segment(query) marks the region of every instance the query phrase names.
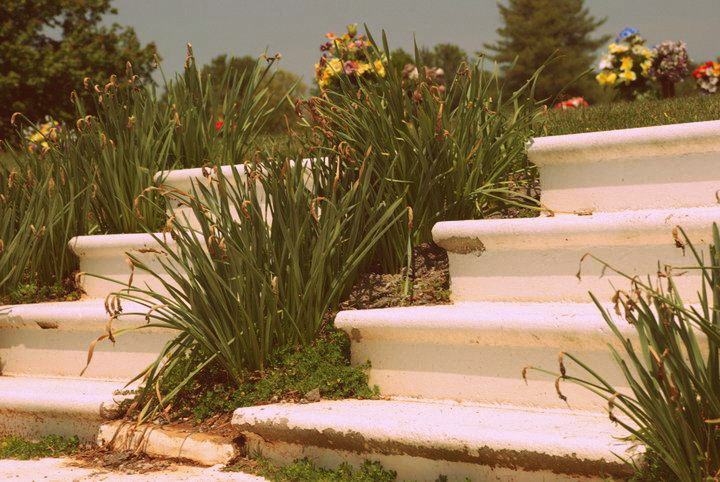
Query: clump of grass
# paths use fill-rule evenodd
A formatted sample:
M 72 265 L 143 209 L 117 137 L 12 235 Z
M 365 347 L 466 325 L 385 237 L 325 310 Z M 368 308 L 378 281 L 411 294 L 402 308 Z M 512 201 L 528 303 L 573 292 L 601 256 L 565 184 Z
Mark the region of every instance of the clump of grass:
M 218 362 L 238 387 L 244 383 L 248 371 L 267 371 L 270 356 L 287 347 L 309 345 L 322 330 L 327 313 L 335 310 L 352 286 L 380 238 L 405 215 L 399 199 L 367 205 L 365 201 L 376 184 L 373 172 L 377 168 L 371 160 L 333 158 L 329 160 L 320 159 L 302 163 L 289 160 L 302 158 L 295 150 L 289 154 L 258 153 L 257 164 L 245 164 L 243 174 L 233 169 L 232 182 L 220 170 L 210 187 L 199 185 L 196 193 L 179 195 L 191 208 L 198 222 L 198 230 L 179 222 L 173 225 L 170 235 L 175 241 L 170 245 L 162 235 L 155 238 L 166 255 L 158 257 L 163 269 L 151 268 L 130 254 L 133 265 L 156 276 L 168 293 L 164 294 L 136 288 L 123 289 L 116 297 L 134 301 L 145 307 L 148 324 L 140 327 L 162 327 L 179 333 L 140 377 L 145 381 L 138 398 L 144 405 L 139 418 L 155 415 L 208 365 Z M 201 360 L 175 387 L 164 384 L 162 379 L 189 355 Z M 360 170 L 344 169 L 345 163 L 363 165 Z M 158 392 L 161 387 L 168 387 L 168 393 Z
M 179 394 L 175 403 L 176 409 L 171 415 L 175 417 L 191 417 L 198 422 L 218 414 L 229 413 L 239 407 L 259 405 L 281 401 L 299 401 L 315 390 L 322 399 L 360 398 L 365 399 L 377 397 L 377 389 L 370 388 L 368 384 L 367 366 L 350 366 L 349 359 L 350 342 L 347 336 L 342 332 L 332 330 L 328 332 L 310 345 L 303 347 L 286 348 L 274 354 L 268 364 L 268 369 L 263 372 L 248 372 L 240 385 L 234 384 L 220 366 L 210 365 L 185 389 Z M 184 377 L 185 367 L 181 367 L 165 380 L 168 389 Z M 196 366 L 197 360 L 187 357 L 186 362 L 189 370 Z
M 82 185 L 79 174 L 72 166 L 65 162 L 66 154 L 71 137 L 66 131 L 54 132 L 46 148 L 31 150 L 27 141 L 16 147 L 6 144 L 8 157 L 11 161 L 0 165 L 0 296 L 5 296 L 23 284 L 33 284 L 39 287 L 51 286 L 63 283 L 77 267 L 77 260 L 68 248 L 67 243 L 75 235 L 84 233 L 87 229 L 90 194 L 87 186 Z
M 71 455 L 77 452 L 79 448 L 79 440 L 76 436 L 68 438 L 56 435 L 48 435 L 34 441 L 16 436 L 6 436 L 0 437 L 0 459 L 10 459 L 29 460 L 50 457 L 58 457 Z
M 575 383 L 593 392 L 607 401 L 609 418 L 628 431 L 628 439 L 645 446 L 652 455 L 649 465 L 639 468 L 651 473 L 672 474 L 670 479 L 686 482 L 715 479 L 720 471 L 720 231 L 715 223 L 712 229 L 712 243 L 707 256 L 697 251 L 681 228 L 677 228 L 676 244 L 691 253 L 695 260 L 695 266 L 666 267 L 658 275 L 657 283 L 628 275 L 604 263 L 604 267 L 626 277 L 631 286 L 629 290 L 618 291 L 614 298 L 616 314 L 625 318 L 636 331 L 631 339 L 620 329 L 606 308 L 591 294 L 621 348 L 609 347 L 615 362 L 623 373 L 628 390 L 621 390 L 607 382 L 602 375 L 572 354 L 566 352 L 560 359 L 560 373 L 539 370 L 557 377 L 558 383 L 563 380 Z M 674 281 L 675 276 L 680 276 L 689 270 L 697 270 L 701 275 L 697 304 L 689 305 L 682 299 Z M 578 373 L 570 373 L 563 362 L 563 356 L 577 364 Z M 558 387 L 558 396 L 564 398 Z
M 307 127 L 340 152 L 364 153 L 376 161 L 378 177 L 389 180 L 382 189 L 374 189 L 365 203 L 371 204 L 400 198 L 410 208 L 408 222 L 395 225 L 378 245 L 376 256 L 386 273 L 394 273 L 411 265 L 412 247 L 431 241 L 431 228 L 440 220 L 473 219 L 489 217 L 508 205 L 530 201 L 517 194 L 525 194 L 536 173 L 527 161 L 525 146 L 542 111 L 541 106 L 532 99 L 536 75 L 515 92 L 507 92 L 497 73 L 488 72 L 482 63 L 463 65 L 448 86 L 438 86 L 426 73 L 420 58 L 416 55 L 419 72 L 419 80 L 404 79 L 399 69 L 387 68 L 385 76 L 357 84 L 341 77 L 337 86 L 308 101 L 304 110 Z M 370 58 L 387 58 L 392 65 L 392 53 L 383 32 L 382 49 L 371 53 Z M 368 31 L 368 37 L 376 44 Z
M 392 482 L 397 480 L 397 475 L 394 471 L 385 469 L 380 462 L 366 460 L 357 468 L 353 468 L 350 464 L 344 463 L 334 470 L 321 468 L 307 458 L 301 459 L 282 467 L 275 464 L 264 458 L 258 457 L 247 463 L 225 467 L 225 471 L 249 471 L 273 481 L 284 482 L 306 481 L 311 482 Z
M 559 135 L 663 125 L 714 120 L 720 119 L 720 95 L 692 95 L 669 99 L 655 99 L 639 100 L 632 102 L 618 102 L 594 105 L 590 107 L 563 111 L 554 109 L 547 112 L 543 135 Z

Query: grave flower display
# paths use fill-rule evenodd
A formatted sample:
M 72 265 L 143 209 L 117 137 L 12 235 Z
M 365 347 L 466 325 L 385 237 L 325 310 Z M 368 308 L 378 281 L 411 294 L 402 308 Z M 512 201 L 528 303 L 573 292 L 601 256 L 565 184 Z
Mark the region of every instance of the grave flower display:
M 662 95 L 666 98 L 675 96 L 675 84 L 679 82 L 688 75 L 689 69 L 688 70 L 689 59 L 686 44 L 680 41 L 665 41 L 654 47 L 654 54 L 650 74 L 660 83 Z
M 579 96 L 580 97 L 574 97 L 557 103 L 553 106 L 556 109 L 566 110 L 580 108 L 589 106 L 589 104 L 583 97 Z
M 315 65 L 316 80 L 321 91 L 329 88 L 343 76 L 347 77 L 350 81 L 357 84 L 360 78 L 368 80 L 386 76 L 386 60 L 383 55 L 379 54 L 367 37 L 357 32 L 357 26 L 353 24 L 347 26 L 347 31 L 339 36 L 333 33 L 326 34 L 327 41 L 319 47 L 322 53 L 320 60 Z
M 654 56 L 653 51 L 647 48 L 644 40 L 636 29 L 626 28 L 618 36 L 615 41 L 609 45 L 607 54 L 603 56 L 598 66 L 601 71 L 597 74 L 596 79 L 600 85 L 617 89 L 623 97 L 630 100 L 640 97 L 647 92 L 649 87 L 648 82 L 651 76 L 650 71 Z
M 56 121 L 49 116 L 45 116 L 45 121 L 24 129 L 23 133 L 24 137 L 28 142 L 27 146 L 30 151 L 40 150 L 44 152 L 50 148 L 50 142 L 58 142 L 58 134 L 62 128 L 60 123 Z
M 698 67 L 692 74 L 696 81 L 699 89 L 706 94 L 712 94 L 717 92 L 720 87 L 720 62 L 708 61 Z

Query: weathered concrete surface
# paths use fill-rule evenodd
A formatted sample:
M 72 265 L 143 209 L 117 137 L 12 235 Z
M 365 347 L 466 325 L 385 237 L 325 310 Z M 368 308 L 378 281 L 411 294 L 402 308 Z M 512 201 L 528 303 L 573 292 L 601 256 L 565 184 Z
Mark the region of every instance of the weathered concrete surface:
M 171 247 L 176 244 L 168 233 L 136 233 L 134 234 L 122 234 L 79 236 L 72 238 L 68 244 L 70 248 L 79 258 L 81 275 L 79 279 L 82 290 L 88 298 L 106 298 L 109 294 L 126 288 L 131 282 L 133 286 L 145 289 L 149 288 L 160 293 L 167 293 L 161 281 L 144 270 L 132 268 L 128 255 L 133 255 L 158 273 L 164 273 L 161 262 L 172 263 L 169 257 L 157 240 L 161 239 Z M 165 276 L 165 280 L 170 280 L 170 276 Z
M 123 422 L 113 422 L 101 425 L 96 443 L 103 446 L 107 446 L 117 451 L 132 451 L 136 453 L 143 453 L 152 457 L 187 460 L 205 466 L 211 466 L 219 464 L 226 464 L 238 456 L 240 447 L 235 444 L 231 438 L 208 434 L 170 429 L 148 424 L 137 426 L 133 423 Z
M 279 404 L 257 407 L 241 408 L 235 411 L 232 423 L 239 429 L 252 434 L 251 441 L 264 455 L 283 461 L 298 454 L 296 449 L 302 446 L 302 454 L 321 457 L 326 449 L 353 456 L 356 463 L 379 456 L 392 456 L 387 467 L 397 471 L 401 480 L 435 480 L 439 474 L 435 469 L 440 468 L 455 477 L 469 477 L 474 480 L 486 480 L 490 469 L 498 469 L 505 474 L 513 473 L 522 478 L 523 474 L 559 474 L 558 480 L 569 477 L 597 477 L 601 474 L 626 475 L 629 469 L 618 462 L 612 452 L 623 453 L 629 446 L 614 439 L 621 434 L 603 415 L 557 410 L 538 411 L 508 407 L 467 405 L 447 402 L 423 402 L 404 400 L 345 400 L 307 404 Z
M 694 263 L 691 253 L 680 246 L 682 239 L 676 226 L 682 227 L 698 250 L 705 251 L 712 238 L 712 224 L 720 218 L 720 207 L 694 208 L 597 213 L 590 216 L 564 216 L 515 219 L 440 222 L 433 229 L 433 236 L 438 245 L 448 248 L 452 297 L 454 301 L 589 302 L 588 291 L 592 291 L 600 300 L 610 300 L 618 288 L 629 288 L 629 280 L 586 255 L 591 255 L 630 276 L 653 276 L 666 265 L 682 268 Z M 696 299 L 701 274 L 695 269 L 675 278 L 675 283 L 690 302 Z M 484 251 L 467 252 L 457 248 L 463 238 L 473 245 L 482 240 Z M 444 244 L 450 238 L 451 245 Z
M 87 364 L 88 349 L 93 341 L 108 332 L 109 318 L 102 299 L 89 299 L 80 301 L 41 303 L 9 306 L 0 310 L 0 364 L 3 375 L 47 377 L 78 377 Z M 147 367 L 157 356 L 167 341 L 176 335 L 175 331 L 144 328 L 117 336 L 115 343 L 106 340 L 95 345 L 92 362 L 84 373 L 84 378 L 128 381 Z M 111 329 L 115 331 L 127 328 L 146 325 L 144 316 L 124 316 L 112 321 Z M 125 301 L 123 307 L 125 313 L 146 311 L 148 309 Z
M 614 211 L 631 209 L 674 208 L 717 205 L 716 193 L 720 178 L 717 166 L 720 161 L 720 121 L 702 122 L 537 138 L 528 149 L 529 159 L 539 167 L 542 205 L 559 213 L 580 211 Z
M 567 351 L 587 362 L 607 380 L 621 388 L 627 383 L 607 349 L 608 344 L 619 345 L 594 303 L 550 303 L 468 302 L 449 305 L 346 311 L 337 314 L 335 325 L 350 334 L 352 362 L 357 365 L 370 361 L 369 384 L 378 386 L 383 396 L 469 401 L 485 404 L 506 404 L 520 406 L 604 411 L 606 403 L 591 392 L 571 383 L 562 383 L 562 390 L 568 401 L 564 402 L 557 395 L 554 377 L 530 371 L 525 382 L 522 377 L 523 369 L 530 365 L 558 371 L 558 352 Z M 564 362 L 570 376 L 582 371 L 566 358 Z M 630 337 L 634 329 L 618 318 L 617 323 Z
M 77 461 L 67 458 L 47 458 L 38 460 L 25 461 L 11 460 L 0 460 L 0 480 L 9 481 L 31 481 L 56 482 L 83 481 L 134 482 L 156 481 L 161 482 L 190 481 L 202 482 L 221 481 L 256 482 L 262 482 L 268 480 L 254 475 L 235 472 L 223 472 L 220 467 L 205 468 L 177 464 L 158 472 L 150 472 L 138 474 L 128 474 L 97 468 L 91 468 L 79 465 Z
M 68 436 L 76 435 L 87 441 L 94 441 L 98 428 L 115 411 L 116 403 L 125 397 L 114 392 L 123 388 L 125 384 L 114 381 L 52 378 L 19 377 L 1 376 L 0 381 L 0 434 L 9 433 L 31 438 L 38 436 L 54 434 Z

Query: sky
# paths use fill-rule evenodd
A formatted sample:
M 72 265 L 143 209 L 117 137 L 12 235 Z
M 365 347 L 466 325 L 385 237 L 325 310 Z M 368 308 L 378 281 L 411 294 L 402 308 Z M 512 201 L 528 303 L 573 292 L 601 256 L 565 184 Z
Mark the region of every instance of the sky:
M 182 69 L 187 41 L 192 43 L 197 61 L 202 65 L 221 53 L 237 56 L 279 52 L 283 56 L 280 67 L 303 76 L 307 83 L 312 82 L 313 68 L 326 32 L 342 32 L 348 23 L 367 24 L 373 32 L 387 31 L 391 48 L 400 47 L 411 50 L 414 34 L 419 44 L 431 46 L 443 42 L 455 43 L 470 53 L 482 50 L 483 43 L 495 41 L 500 20 L 496 0 L 113 0 L 119 15 L 107 17 L 106 23 L 116 22 L 134 27 L 142 42 L 155 42 L 163 59 L 163 71 L 171 75 Z M 691 58 L 696 61 L 713 59 L 720 54 L 720 44 L 717 29 L 720 24 L 720 0 L 586 0 L 586 5 L 594 16 L 608 19 L 597 33 L 615 35 L 626 26 L 637 27 L 650 46 L 664 40 L 686 40 Z

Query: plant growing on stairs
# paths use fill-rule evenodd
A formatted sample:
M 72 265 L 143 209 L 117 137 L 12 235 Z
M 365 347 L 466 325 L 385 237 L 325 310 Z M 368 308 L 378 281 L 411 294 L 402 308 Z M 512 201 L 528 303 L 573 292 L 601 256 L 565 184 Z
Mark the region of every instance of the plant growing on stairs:
M 165 235 L 156 236 L 163 252 L 159 257 L 169 280 L 130 254 L 130 259 L 136 268 L 148 271 L 162 282 L 168 295 L 141 289 L 127 289 L 116 294 L 117 300 L 135 301 L 146 307 L 147 326 L 174 329 L 179 334 L 160 354 L 157 360 L 140 377 L 144 383 L 138 402 L 143 403 L 140 418 L 151 416 L 171 405 L 174 396 L 208 364 L 218 362 L 238 386 L 244 382 L 248 370 L 264 370 L 271 354 L 288 346 L 305 345 L 314 340 L 326 322 L 328 313 L 333 310 L 352 285 L 379 239 L 405 214 L 401 199 L 370 205 L 366 203 L 378 166 L 370 159 L 352 159 L 364 166 L 358 171 L 343 168 L 341 157 L 305 162 L 289 161 L 301 157 L 294 153 L 260 154 L 258 162 L 245 164 L 246 181 L 237 169 L 233 170 L 234 186 L 218 169 L 211 175 L 217 180 L 208 187 L 199 184 L 193 193 L 168 193 L 179 197 L 191 208 L 199 223 L 197 231 L 177 221 Z M 182 381 L 165 393 L 160 393 L 163 378 L 189 356 L 201 360 Z M 119 316 L 118 302 L 110 300 L 111 316 Z
M 534 178 L 534 172 L 525 155 L 525 146 L 543 109 L 532 98 L 537 73 L 515 92 L 507 92 L 497 74 L 487 71 L 483 62 L 461 66 L 459 73 L 445 73 L 454 80 L 448 85 L 430 69 L 425 69 L 416 51 L 417 71 L 408 76 L 393 68 L 369 81 L 361 77 L 338 76 L 330 88 L 308 101 L 303 111 L 307 126 L 333 146 L 345 146 L 357 152 L 368 152 L 380 168 L 377 172 L 386 182 L 386 190 L 374 189 L 367 203 L 385 202 L 401 197 L 412 210 L 412 222 L 395 225 L 380 243 L 377 256 L 386 272 L 395 273 L 408 264 L 408 256 L 414 246 L 431 240 L 431 229 L 436 222 L 443 220 L 472 219 L 492 216 L 520 200 Z M 392 65 L 392 54 L 383 31 L 381 51 L 368 31 L 367 58 L 385 58 Z
M 595 296 L 591 295 L 608 325 L 616 336 L 621 348 L 609 347 L 630 388 L 629 392 L 618 389 L 606 381 L 600 373 L 570 353 L 561 354 L 560 374 L 539 370 L 557 376 L 558 383 L 568 381 L 581 385 L 607 400 L 609 417 L 628 431 L 632 439 L 645 446 L 652 455 L 652 459 L 672 473 L 672 479 L 687 482 L 716 479 L 720 473 L 720 233 L 717 226 L 713 225 L 713 242 L 706 257 L 694 247 L 682 229 L 677 227 L 676 244 L 693 255 L 696 266 L 668 267 L 660 271 L 658 282 L 646 281 L 627 275 L 603 262 L 604 266 L 628 278 L 631 290 L 617 292 L 614 299 L 616 314 L 625 318 L 636 331 L 631 339 L 619 329 L 613 317 Z M 682 299 L 673 279 L 689 270 L 701 270 L 703 284 L 699 287 L 697 304 L 689 304 Z M 579 366 L 580 374 L 570 374 L 561 360 L 565 357 Z M 563 396 L 558 384 L 558 395 Z

